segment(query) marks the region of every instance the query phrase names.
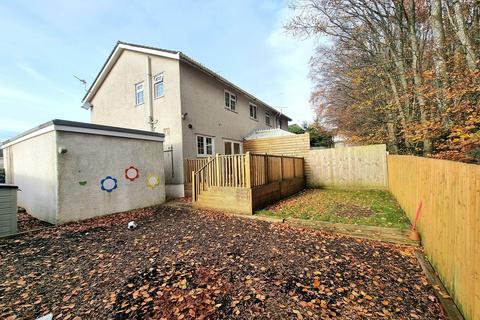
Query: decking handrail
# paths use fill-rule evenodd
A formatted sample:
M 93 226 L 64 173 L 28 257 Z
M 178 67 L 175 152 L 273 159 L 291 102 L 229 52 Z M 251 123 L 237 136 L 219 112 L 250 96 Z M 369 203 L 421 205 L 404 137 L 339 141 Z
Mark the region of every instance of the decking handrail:
M 215 160 L 215 158 L 206 158 L 209 159 L 206 164 L 205 164 L 200 168 L 197 170 L 195 171 L 198 172 L 199 172 L 203 170 L 204 168 Z
M 224 155 L 216 154 L 214 158 L 201 159 L 200 162 L 207 161 L 197 169 L 190 172 L 192 187 L 192 202 L 196 201 L 200 193 L 214 187 L 241 188 L 252 188 L 267 184 L 272 182 L 292 179 L 297 177 L 304 176 L 304 159 L 300 157 L 285 156 L 262 154 L 252 154 L 248 152 L 247 153 L 234 155 Z M 199 163 L 192 160 L 187 160 L 187 166 L 192 163 L 198 167 Z
M 205 168 L 209 168 L 211 165 L 216 159 L 217 158 L 213 158 L 208 160 L 207 161 L 202 167 L 195 171 L 192 171 L 192 201 L 195 202 L 202 189 L 205 190 L 205 177 L 204 172 Z M 207 177 L 208 179 L 208 174 Z

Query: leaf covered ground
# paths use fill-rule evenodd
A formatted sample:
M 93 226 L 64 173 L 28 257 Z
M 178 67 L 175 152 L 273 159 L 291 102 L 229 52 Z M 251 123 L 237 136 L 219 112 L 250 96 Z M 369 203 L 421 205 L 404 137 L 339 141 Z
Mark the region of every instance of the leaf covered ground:
M 0 240 L 0 319 L 33 318 L 52 312 L 56 319 L 305 319 L 442 319 L 440 307 L 413 254 L 412 248 L 357 239 L 309 230 L 294 229 L 284 225 L 231 217 L 218 213 L 180 208 L 158 207 L 90 220 L 83 223 L 67 225 L 32 235 Z M 126 223 L 131 219 L 138 221 L 138 228 L 132 231 L 126 230 Z
M 305 189 L 299 193 L 276 203 L 257 213 L 263 215 L 276 216 L 284 218 L 293 218 L 308 219 L 338 223 L 343 223 L 385 227 L 393 227 L 404 229 L 409 227 L 409 221 L 405 214 L 393 197 L 387 191 L 369 190 L 349 190 L 327 189 Z
M 21 209 L 17 214 L 17 222 L 18 232 L 22 232 L 45 228 L 53 226 L 51 224 L 37 219 L 28 214 L 24 209 Z

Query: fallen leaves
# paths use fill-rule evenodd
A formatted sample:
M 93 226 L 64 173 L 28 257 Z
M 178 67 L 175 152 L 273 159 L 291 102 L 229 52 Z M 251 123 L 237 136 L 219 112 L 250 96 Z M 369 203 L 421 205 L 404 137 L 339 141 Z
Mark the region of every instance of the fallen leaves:
M 140 211 L 139 226 L 135 231 L 126 231 L 123 222 L 133 218 L 127 214 L 120 215 L 119 222 L 112 217 L 59 227 L 36 235 L 0 241 L 0 317 L 34 318 L 52 312 L 56 318 L 66 319 L 93 318 L 134 319 L 207 319 L 214 318 L 331 319 L 336 318 L 353 319 L 383 317 L 390 319 L 399 318 L 437 318 L 440 311 L 431 287 L 426 283 L 413 255 L 404 255 L 405 248 L 284 226 L 227 217 L 221 214 L 205 211 L 188 212 L 182 209 L 160 208 Z

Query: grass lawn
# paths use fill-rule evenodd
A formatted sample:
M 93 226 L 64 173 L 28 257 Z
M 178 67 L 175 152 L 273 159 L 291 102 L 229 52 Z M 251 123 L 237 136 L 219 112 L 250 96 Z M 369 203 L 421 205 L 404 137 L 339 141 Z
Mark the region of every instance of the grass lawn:
M 403 229 L 408 228 L 410 224 L 408 219 L 403 211 L 395 200 L 388 192 L 373 190 L 348 190 L 326 189 L 306 189 L 298 194 L 283 200 L 275 204 L 257 212 L 257 214 L 287 218 L 309 219 L 320 221 L 387 227 L 394 227 Z

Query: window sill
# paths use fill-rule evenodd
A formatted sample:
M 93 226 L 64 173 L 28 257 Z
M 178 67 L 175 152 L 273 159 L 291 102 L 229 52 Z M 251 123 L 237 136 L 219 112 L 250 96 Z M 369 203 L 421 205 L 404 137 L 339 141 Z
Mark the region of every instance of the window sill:
M 155 97 L 154 96 L 154 100 L 157 100 L 165 97 L 165 95 L 161 95 L 163 96 Z
M 142 104 L 136 104 L 135 107 L 139 107 L 144 105 L 144 103 L 140 103 Z
M 225 107 L 225 109 L 231 112 L 238 114 L 238 111 L 229 109 L 230 108 Z
M 259 120 L 255 118 L 251 117 L 249 118 L 252 120 L 258 122 Z

